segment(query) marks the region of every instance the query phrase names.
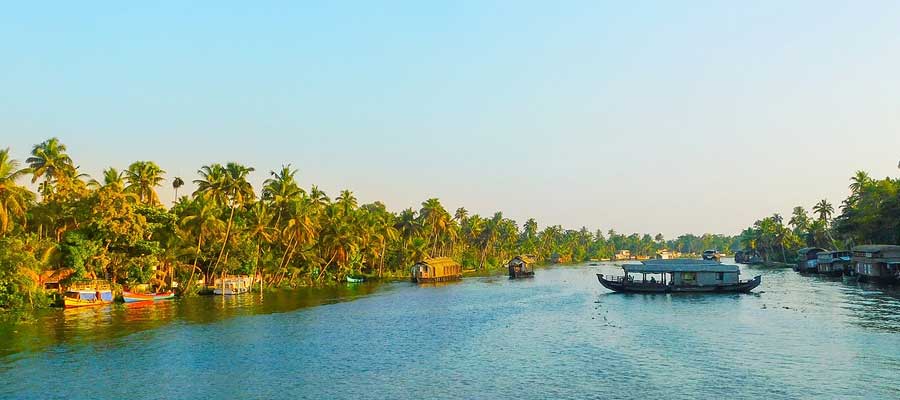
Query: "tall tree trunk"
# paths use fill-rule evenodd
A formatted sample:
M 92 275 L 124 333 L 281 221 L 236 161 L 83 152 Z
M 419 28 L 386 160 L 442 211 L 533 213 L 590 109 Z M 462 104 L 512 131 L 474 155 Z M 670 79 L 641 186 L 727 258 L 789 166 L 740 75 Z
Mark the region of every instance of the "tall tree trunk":
M 191 274 L 189 279 L 188 284 L 184 290 L 181 291 L 183 295 L 185 290 L 190 290 L 193 284 L 194 275 L 197 268 L 197 263 L 201 249 L 202 241 L 203 236 L 201 232 L 198 236 L 197 252 L 195 253 L 195 257 L 193 262 Z
M 236 206 L 233 204 L 231 208 L 230 214 L 227 226 L 224 240 L 215 264 L 214 263 L 213 270 L 217 268 L 224 253 L 227 245 L 231 230 Z

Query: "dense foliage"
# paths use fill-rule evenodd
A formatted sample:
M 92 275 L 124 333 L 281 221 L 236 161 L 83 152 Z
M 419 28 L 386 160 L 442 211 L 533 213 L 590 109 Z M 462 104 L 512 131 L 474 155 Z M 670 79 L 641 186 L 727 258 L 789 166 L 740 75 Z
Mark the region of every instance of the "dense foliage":
M 840 208 L 840 214 L 833 218 L 836 209 L 826 200 L 822 200 L 813 206 L 812 215 L 802 206 L 794 207 L 791 217 L 786 224 L 782 217 L 778 214 L 756 221 L 754 225 L 744 230 L 740 236 L 740 242 L 744 249 L 757 253 L 766 260 L 775 260 L 785 262 L 795 262 L 796 251 L 803 247 L 818 247 L 826 249 L 848 249 L 855 245 L 866 244 L 900 244 L 900 179 L 885 178 L 881 180 L 873 180 L 865 171 L 858 171 L 851 179 L 850 194 L 843 202 Z
M 195 192 L 186 197 L 176 195 L 185 182 L 178 176 L 170 180 L 177 199 L 170 209 L 164 209 L 155 190 L 164 183 L 165 171 L 151 161 L 135 161 L 124 170 L 106 169 L 99 181 L 79 173 L 64 144 L 54 138 L 34 146 L 24 166 L 10 157 L 8 148 L 0 153 L 0 307 L 19 307 L 45 303 L 39 283 L 48 275 L 65 276 L 69 279 L 105 279 L 126 286 L 144 282 L 160 288 L 179 281 L 182 289 L 195 288 L 202 278 L 208 282 L 220 273 L 243 274 L 260 277 L 264 286 L 312 284 L 343 279 L 346 275 L 360 273 L 381 276 L 403 276 L 411 264 L 426 257 L 452 256 L 468 268 L 495 268 L 516 254 L 532 254 L 541 259 L 568 261 L 610 258 L 618 250 L 627 249 L 636 255 L 653 255 L 662 247 L 692 254 L 707 248 L 731 249 L 735 238 L 718 235 L 686 235 L 667 241 L 660 235 L 624 235 L 611 231 L 567 230 L 555 225 L 541 230 L 533 218 L 520 225 L 498 212 L 490 216 L 471 215 L 464 207 L 449 213 L 438 199 L 426 199 L 418 209 L 410 208 L 394 214 L 379 202 L 360 205 L 352 192 L 344 190 L 333 199 L 315 186 L 304 190 L 296 181 L 297 172 L 288 165 L 271 173 L 258 193 L 247 180 L 253 168 L 236 163 L 206 165 L 199 168 Z M 30 177 L 40 196 L 17 182 Z

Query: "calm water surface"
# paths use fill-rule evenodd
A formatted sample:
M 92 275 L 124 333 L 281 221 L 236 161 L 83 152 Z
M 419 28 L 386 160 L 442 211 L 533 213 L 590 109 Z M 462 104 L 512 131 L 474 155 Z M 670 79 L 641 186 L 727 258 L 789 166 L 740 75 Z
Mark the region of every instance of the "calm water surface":
M 96 309 L 47 311 L 27 323 L 0 323 L 0 398 L 209 398 L 385 398 L 408 399 L 437 398 L 767 398 L 771 399 L 820 398 L 900 399 L 900 294 L 896 289 L 853 284 L 817 277 L 802 277 L 792 271 L 744 268 L 744 278 L 763 274 L 763 285 L 753 295 L 621 295 L 600 287 L 594 273 L 617 273 L 613 265 L 541 268 L 533 280 L 511 281 L 502 276 L 469 278 L 460 283 L 421 287 L 404 282 L 327 289 L 288 291 L 228 298 L 204 297 L 133 307 L 117 305 Z

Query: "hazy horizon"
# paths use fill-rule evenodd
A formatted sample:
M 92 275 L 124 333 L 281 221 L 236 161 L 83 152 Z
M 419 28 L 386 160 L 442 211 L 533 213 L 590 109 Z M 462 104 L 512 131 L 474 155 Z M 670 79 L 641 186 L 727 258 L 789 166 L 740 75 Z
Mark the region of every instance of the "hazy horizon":
M 291 4 L 245 6 L 216 2 L 206 8 L 181 4 L 58 4 L 52 8 L 14 3 L 0 19 L 0 34 L 11 39 L 0 44 L 7 59 L 0 75 L 0 148 L 11 147 L 13 157 L 23 162 L 34 144 L 58 136 L 82 171 L 96 178 L 109 165 L 121 169 L 136 160 L 155 160 L 168 174 L 159 196 L 167 204 L 172 200 L 171 176 L 181 176 L 186 182 L 180 193 L 192 193 L 197 170 L 206 163 L 236 161 L 256 168 L 250 179 L 257 191 L 270 171 L 291 163 L 303 188 L 316 184 L 334 198 L 342 188 L 354 191 L 361 204 L 379 200 L 395 212 L 437 196 L 450 212 L 461 206 L 484 216 L 499 210 L 520 224 L 532 217 L 540 224 L 676 236 L 683 233 L 736 234 L 757 219 L 777 212 L 787 216 L 795 204 L 810 208 L 823 197 L 839 208 L 854 170 L 866 170 L 875 178 L 898 175 L 900 116 L 897 111 L 900 63 L 900 2 L 872 2 L 861 8 L 838 2 L 742 4 L 716 2 L 599 4 L 491 3 Z

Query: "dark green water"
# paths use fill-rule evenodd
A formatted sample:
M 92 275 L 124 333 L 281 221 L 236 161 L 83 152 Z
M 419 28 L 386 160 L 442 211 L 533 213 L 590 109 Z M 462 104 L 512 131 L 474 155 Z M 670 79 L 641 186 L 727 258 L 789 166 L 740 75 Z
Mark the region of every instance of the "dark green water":
M 613 265 L 539 269 L 534 280 L 509 281 L 505 276 L 469 278 L 459 283 L 428 287 L 399 282 L 329 289 L 287 291 L 232 297 L 202 297 L 137 307 L 119 305 L 87 310 L 53 310 L 39 315 L 29 324 L 0 323 L 0 398 L 211 398 L 439 398 L 775 398 L 835 398 L 900 399 L 900 295 L 896 289 L 852 284 L 816 277 L 803 277 L 789 270 L 744 269 L 744 278 L 763 274 L 763 285 L 752 295 L 616 295 L 601 287 L 593 274 L 617 272 Z

